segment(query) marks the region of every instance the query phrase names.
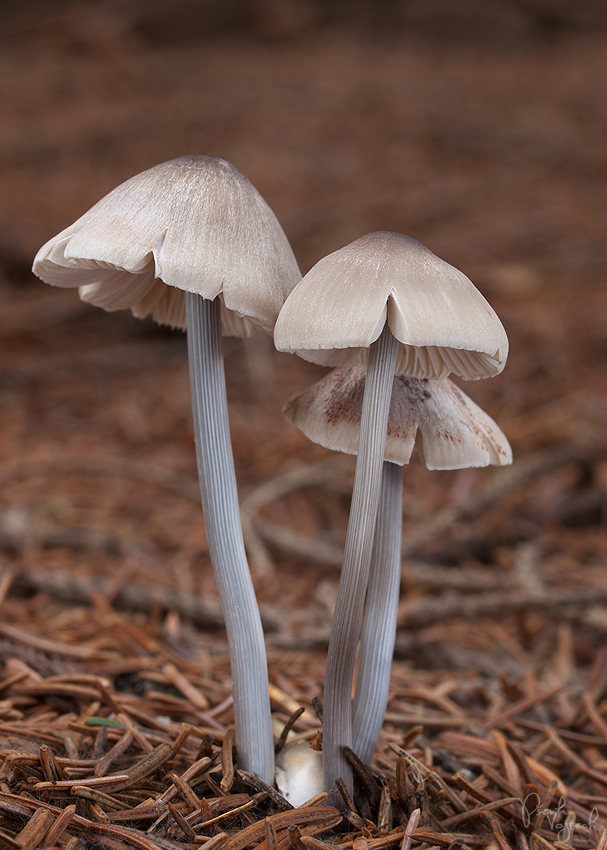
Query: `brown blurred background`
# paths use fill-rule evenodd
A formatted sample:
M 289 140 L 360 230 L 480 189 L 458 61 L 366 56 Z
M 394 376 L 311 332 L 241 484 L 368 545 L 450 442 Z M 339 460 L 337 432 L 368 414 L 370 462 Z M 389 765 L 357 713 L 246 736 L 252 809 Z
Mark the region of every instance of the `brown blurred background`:
M 125 178 L 166 159 L 200 151 L 229 159 L 250 178 L 275 210 L 305 271 L 324 255 L 371 230 L 397 230 L 413 236 L 471 277 L 501 315 L 511 339 L 511 357 L 503 376 L 465 388 L 498 422 L 514 444 L 516 470 L 545 469 L 505 488 L 504 500 L 481 511 L 474 501 L 510 473 L 489 470 L 430 474 L 417 462 L 405 471 L 405 536 L 446 508 L 460 509 L 459 522 L 424 538 L 410 556 L 427 564 L 494 579 L 493 591 L 525 584 L 547 589 L 604 588 L 607 388 L 606 355 L 607 15 L 602 0 L 378 0 L 133 0 L 3 2 L 0 32 L 0 349 L 2 358 L 0 382 L 0 558 L 28 578 L 21 590 L 30 608 L 13 604 L 14 619 L 60 610 L 70 594 L 43 584 L 43 575 L 68 576 L 86 583 L 101 576 L 215 598 L 195 494 L 196 490 L 184 337 L 122 314 L 106 314 L 79 303 L 75 292 L 49 289 L 28 271 L 37 248 Z M 277 632 L 323 644 L 338 576 L 330 555 L 298 553 L 299 537 L 338 546 L 345 529 L 351 462 L 345 461 L 343 482 L 334 475 L 312 486 L 304 478 L 263 502 L 256 519 L 292 533 L 283 545 L 268 536 L 255 581 Z M 228 339 L 226 347 L 235 452 L 243 499 L 292 470 L 335 461 L 281 421 L 280 404 L 323 372 L 275 351 L 260 335 L 248 344 Z M 527 636 L 539 635 L 548 616 L 547 648 L 564 617 L 562 606 L 538 611 L 537 598 L 523 626 Z M 577 607 L 569 618 L 592 643 L 605 618 L 599 597 L 592 624 Z M 443 582 L 421 584 L 404 580 L 407 601 L 449 589 Z M 434 622 L 412 618 L 418 646 L 435 640 Z M 521 625 L 504 613 L 507 628 Z

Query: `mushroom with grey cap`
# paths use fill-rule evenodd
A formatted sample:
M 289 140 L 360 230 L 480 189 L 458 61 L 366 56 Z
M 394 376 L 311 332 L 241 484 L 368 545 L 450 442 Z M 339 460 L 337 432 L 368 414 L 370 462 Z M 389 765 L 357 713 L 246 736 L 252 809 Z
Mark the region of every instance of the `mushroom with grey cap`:
M 274 759 L 266 658 L 262 627 L 243 543 L 228 418 L 221 335 L 250 336 L 260 327 L 271 332 L 282 303 L 301 275 L 287 239 L 272 210 L 247 178 L 231 164 L 214 156 L 192 155 L 162 163 L 124 182 L 39 250 L 34 262 L 33 272 L 48 283 L 64 287 L 79 287 L 80 298 L 108 310 L 130 309 L 136 317 L 150 316 L 160 323 L 187 330 L 190 375 L 199 479 L 209 548 L 226 624 L 232 670 L 237 751 L 241 766 L 271 784 L 274 779 Z
M 421 436 L 421 453 L 427 469 L 456 469 L 491 465 L 503 466 L 512 463 L 512 452 L 506 437 L 493 420 L 449 379 L 421 379 L 404 376 L 395 376 L 390 403 L 380 498 L 360 644 L 353 712 L 353 749 L 364 762 L 370 762 L 377 743 L 388 698 L 391 664 L 395 641 L 401 565 L 402 478 L 400 467 L 410 461 L 418 430 Z M 334 450 L 356 455 L 366 372 L 360 363 L 350 368 L 336 368 L 307 390 L 289 399 L 282 409 L 286 418 L 313 441 Z
M 354 487 L 341 576 L 328 653 L 324 700 L 323 748 L 325 787 L 331 794 L 335 780 L 341 776 L 351 792 L 353 785 L 352 769 L 343 755 L 343 745 L 353 746 L 350 697 L 371 559 L 371 551 L 379 500 L 389 403 L 395 373 L 424 378 L 446 377 L 451 372 L 467 380 L 493 376 L 503 370 L 509 345 L 500 319 L 468 278 L 412 238 L 393 232 L 370 233 L 319 261 L 293 290 L 281 310 L 273 335 L 277 349 L 297 353 L 305 359 L 333 366 L 348 365 L 362 360 L 367 366 Z

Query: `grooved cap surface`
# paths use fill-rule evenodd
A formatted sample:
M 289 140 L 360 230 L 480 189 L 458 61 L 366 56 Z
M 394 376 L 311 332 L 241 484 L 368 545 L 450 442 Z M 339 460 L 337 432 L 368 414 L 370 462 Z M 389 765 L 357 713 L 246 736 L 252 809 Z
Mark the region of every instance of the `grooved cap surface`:
M 451 372 L 467 380 L 490 377 L 502 371 L 508 352 L 508 340 L 504 329 L 494 310 L 467 277 L 412 238 L 394 232 L 376 232 L 364 236 L 319 261 L 294 289 L 283 306 L 275 328 L 275 343 L 278 350 L 295 352 L 307 360 L 329 366 L 346 366 L 358 361 L 366 362 L 367 349 L 378 337 L 386 321 L 400 343 L 396 373 L 429 378 L 445 377 Z
M 270 332 L 285 298 L 301 276 L 293 252 L 275 215 L 251 182 L 230 163 L 212 156 L 192 155 L 165 162 L 133 177 L 112 191 L 69 227 L 45 244 L 35 258 L 33 272 L 49 284 L 65 287 L 80 287 L 80 298 L 108 310 L 129 309 L 140 319 L 150 314 L 157 322 L 185 329 L 185 291 L 194 292 L 209 300 L 219 296 L 222 303 L 222 329 L 227 335 L 250 336 L 259 325 Z

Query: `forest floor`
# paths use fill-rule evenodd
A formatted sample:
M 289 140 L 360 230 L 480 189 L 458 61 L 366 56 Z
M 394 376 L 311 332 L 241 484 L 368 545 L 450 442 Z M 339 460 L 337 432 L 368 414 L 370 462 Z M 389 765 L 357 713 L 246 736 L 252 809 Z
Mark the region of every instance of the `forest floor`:
M 606 225 L 607 39 L 585 33 L 495 46 L 321 36 L 263 41 L 149 42 L 101 4 L 93 14 L 57 15 L 0 49 L 1 140 L 0 159 L 0 605 L 0 846 L 7 847 L 268 848 L 377 850 L 390 847 L 607 848 L 607 435 Z M 82 304 L 74 291 L 46 288 L 28 272 L 36 249 L 122 180 L 164 159 L 203 151 L 230 159 L 254 181 L 282 221 L 303 269 L 368 230 L 406 231 L 468 274 L 495 307 L 509 334 L 512 355 L 502 376 L 463 388 L 496 420 L 513 444 L 512 468 L 428 473 L 417 456 L 404 470 L 403 563 L 398 637 L 386 723 L 371 772 L 361 773 L 358 796 L 342 814 L 319 804 L 296 810 L 232 766 L 231 686 L 221 614 L 207 551 L 196 478 L 185 342 L 182 334 Z M 322 695 L 325 658 L 355 464 L 308 442 L 281 418 L 280 405 L 324 374 L 323 369 L 275 352 L 270 339 L 259 333 L 250 340 L 225 339 L 232 433 L 248 551 L 266 630 L 273 706 L 279 724 L 303 705 L 295 731 L 312 739 L 320 726 L 311 702 Z

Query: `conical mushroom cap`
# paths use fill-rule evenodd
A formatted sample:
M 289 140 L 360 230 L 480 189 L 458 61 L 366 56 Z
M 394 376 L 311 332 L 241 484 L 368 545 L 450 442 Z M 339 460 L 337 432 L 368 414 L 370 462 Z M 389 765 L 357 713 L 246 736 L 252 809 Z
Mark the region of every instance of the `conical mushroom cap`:
M 282 303 L 301 275 L 287 239 L 274 214 L 250 181 L 230 163 L 211 156 L 193 155 L 162 163 L 126 181 L 108 194 L 79 219 L 39 249 L 32 271 L 49 284 L 65 287 L 80 287 L 80 298 L 108 310 L 129 309 L 140 319 L 150 314 L 158 322 L 185 329 L 185 291 L 197 293 L 209 301 L 219 296 L 222 303 L 222 329 L 227 335 L 250 336 L 258 325 L 271 332 Z
M 448 379 L 422 379 L 396 375 L 391 399 L 384 459 L 401 466 L 409 462 L 419 428 L 424 462 L 428 469 L 452 469 L 510 464 L 512 460 L 511 448 L 504 434 L 486 413 Z M 311 440 L 327 448 L 357 455 L 366 370 L 359 364 L 349 368 L 336 368 L 323 379 L 304 392 L 291 398 L 282 409 L 285 417 Z
M 419 242 L 401 234 L 390 232 L 379 232 L 366 235 L 319 261 L 297 285 L 283 306 L 275 328 L 275 343 L 278 350 L 295 352 L 307 360 L 329 366 L 346 366 L 358 361 L 366 362 L 367 349 L 379 336 L 387 320 L 390 330 L 400 343 L 396 373 L 422 378 L 438 378 L 453 373 L 466 380 L 494 376 L 502 370 L 508 353 L 508 339 L 499 318 L 481 294 L 466 276 L 436 256 Z

